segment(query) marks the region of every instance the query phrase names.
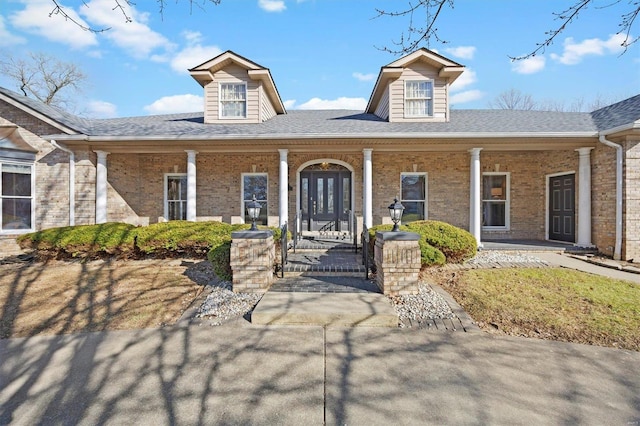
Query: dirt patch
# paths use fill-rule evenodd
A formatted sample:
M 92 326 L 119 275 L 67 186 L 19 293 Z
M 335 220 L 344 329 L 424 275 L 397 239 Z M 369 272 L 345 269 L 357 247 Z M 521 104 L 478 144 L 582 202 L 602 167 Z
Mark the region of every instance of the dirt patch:
M 188 259 L 117 261 L 60 261 L 38 262 L 27 254 L 3 259 L 0 263 L 0 338 L 124 329 L 136 329 L 174 324 L 202 291 L 204 286 L 217 281 L 209 261 Z

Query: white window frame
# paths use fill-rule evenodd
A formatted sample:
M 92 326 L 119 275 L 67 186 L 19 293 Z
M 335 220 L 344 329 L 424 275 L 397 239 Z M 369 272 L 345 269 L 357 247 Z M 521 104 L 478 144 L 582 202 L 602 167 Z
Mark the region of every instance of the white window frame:
M 499 203 L 504 203 L 505 207 L 505 226 L 482 226 L 482 231 L 509 231 L 510 229 L 510 172 L 482 172 L 481 193 L 481 212 L 484 212 L 484 203 L 498 203 L 498 201 L 483 198 L 484 178 L 486 176 L 505 176 L 506 181 L 505 186 L 506 195 L 505 200 L 500 200 Z
M 405 118 L 417 118 L 434 117 L 434 91 L 435 87 L 434 80 L 430 79 L 410 79 L 404 81 L 404 114 Z M 431 96 L 417 97 L 409 97 L 408 94 L 407 85 L 410 83 L 429 83 L 431 87 Z M 412 114 L 407 106 L 407 101 L 427 101 L 427 112 L 424 114 Z M 429 108 L 431 110 L 431 114 L 428 113 Z
M 168 216 L 169 216 L 169 210 L 168 189 L 168 182 L 169 178 L 179 177 L 180 178 L 187 177 L 187 173 L 165 173 L 164 176 L 164 219 L 168 221 L 170 220 Z M 186 204 L 185 206 L 185 218 L 186 216 Z M 187 202 L 186 198 L 185 200 L 178 200 L 181 201 Z M 171 200 L 174 201 L 179 201 L 177 200 Z
M 246 200 L 244 198 L 245 177 L 250 176 L 266 176 L 266 193 L 267 199 L 265 200 L 255 199 L 262 205 L 261 212 L 266 212 L 266 216 L 268 219 L 268 211 L 269 189 L 269 178 L 268 173 L 254 173 L 241 173 L 241 213 L 242 223 L 245 223 L 246 209 L 245 204 Z
M 424 202 L 424 210 L 423 212 L 424 220 L 428 220 L 428 176 L 427 172 L 401 172 L 400 177 L 400 191 L 399 195 L 401 204 L 405 201 L 410 202 Z M 412 200 L 406 199 L 406 200 L 402 198 L 402 181 L 404 176 L 424 176 L 424 200 Z
M 35 200 L 36 187 L 35 186 L 36 181 L 35 172 L 35 164 L 16 161 L 10 161 L 0 160 L 0 234 L 19 234 L 33 232 L 35 228 L 36 209 Z M 3 194 L 1 177 L 2 171 L 2 167 L 4 164 L 11 165 L 25 166 L 30 167 L 31 187 L 31 194 L 29 197 L 19 196 L 9 196 L 5 197 Z M 6 198 L 10 198 L 29 199 L 31 203 L 31 227 L 28 229 L 3 229 L 4 225 L 2 221 L 3 214 L 2 209 L 2 201 Z
M 246 82 L 236 81 L 228 81 L 224 82 L 219 82 L 218 86 L 219 110 L 219 119 L 227 119 L 231 120 L 236 119 L 246 119 L 248 115 L 248 88 Z M 244 112 L 244 116 L 228 116 L 223 114 L 224 109 L 222 104 L 225 102 L 240 102 L 236 100 L 228 100 L 222 99 L 222 87 L 225 85 L 240 85 L 244 86 L 245 99 L 244 100 L 245 107 Z

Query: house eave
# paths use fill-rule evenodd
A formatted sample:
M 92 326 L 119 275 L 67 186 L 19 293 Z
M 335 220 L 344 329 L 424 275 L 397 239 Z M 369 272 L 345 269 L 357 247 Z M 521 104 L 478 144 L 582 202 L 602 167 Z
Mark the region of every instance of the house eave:
M 77 134 L 77 131 L 55 120 L 50 117 L 35 110 L 12 98 L 1 93 L 0 94 L 0 100 L 4 101 L 11 105 L 36 118 L 66 133 L 71 134 Z
M 461 140 L 496 139 L 556 139 L 597 138 L 599 134 L 595 132 L 484 132 L 465 133 L 443 132 L 429 133 L 407 132 L 390 132 L 388 133 L 358 133 L 348 134 L 314 133 L 297 134 L 287 133 L 273 133 L 252 135 L 244 134 L 229 134 L 219 135 L 215 134 L 205 135 L 195 135 L 181 134 L 177 135 L 119 136 L 56 135 L 48 135 L 43 138 L 67 142 L 114 142 L 137 141 L 149 142 L 154 141 L 160 142 L 165 141 L 203 141 L 254 140 L 296 140 L 323 139 L 327 140 L 340 139 L 417 139 L 434 140 L 443 139 L 448 140 L 452 139 Z

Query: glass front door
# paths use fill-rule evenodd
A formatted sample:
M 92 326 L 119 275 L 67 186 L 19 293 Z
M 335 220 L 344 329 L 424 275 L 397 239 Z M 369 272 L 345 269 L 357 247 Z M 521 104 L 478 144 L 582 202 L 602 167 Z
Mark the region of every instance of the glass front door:
M 348 228 L 349 212 L 351 208 L 351 175 L 349 171 L 323 171 L 306 171 L 301 173 L 301 184 L 300 193 L 302 216 L 302 230 L 326 232 L 335 231 L 345 232 Z

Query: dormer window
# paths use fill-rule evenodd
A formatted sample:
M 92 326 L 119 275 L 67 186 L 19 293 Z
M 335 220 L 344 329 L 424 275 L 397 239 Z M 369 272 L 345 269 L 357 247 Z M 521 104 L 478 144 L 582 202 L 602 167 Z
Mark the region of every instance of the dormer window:
M 405 117 L 429 117 L 433 116 L 433 81 L 429 80 L 423 80 L 417 81 L 405 81 L 405 100 L 404 104 L 405 108 Z
M 220 83 L 220 118 L 247 118 L 247 105 L 246 96 L 247 88 L 246 83 Z

